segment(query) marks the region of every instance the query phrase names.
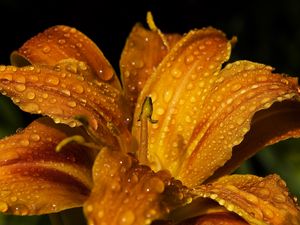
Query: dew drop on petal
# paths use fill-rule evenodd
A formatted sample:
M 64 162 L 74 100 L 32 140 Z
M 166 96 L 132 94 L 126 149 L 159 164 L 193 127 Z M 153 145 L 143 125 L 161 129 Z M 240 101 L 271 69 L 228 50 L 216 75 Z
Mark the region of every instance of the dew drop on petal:
M 36 95 L 35 94 L 34 92 L 28 92 L 27 95 L 27 99 L 32 100 L 34 99 Z
M 6 212 L 8 210 L 8 206 L 7 203 L 3 202 L 0 202 L 0 212 Z
M 35 141 L 39 141 L 40 140 L 40 136 L 37 134 L 32 134 L 30 137 L 31 140 Z
M 79 84 L 73 87 L 73 88 L 76 93 L 81 94 L 84 92 L 84 89 L 82 85 Z
M 25 146 L 23 147 L 29 146 L 29 142 L 30 144 L 29 140 L 25 139 L 24 139 L 20 141 L 21 146 Z
M 176 79 L 181 77 L 182 73 L 181 71 L 177 69 L 173 69 L 171 72 L 171 74 L 175 79 L 176 77 Z
M 71 101 L 67 103 L 67 105 L 73 108 L 77 106 L 75 105 L 77 105 L 75 101 Z
M 133 224 L 135 220 L 135 216 L 132 210 L 128 210 L 124 212 L 120 217 L 120 223 L 118 224 L 123 225 L 131 225 Z
M 173 95 L 173 91 L 171 90 L 166 90 L 164 94 L 164 101 L 167 103 L 170 101 Z
M 48 53 L 52 50 L 51 49 L 49 46 L 45 46 L 42 50 L 43 52 L 47 54 Z
M 46 78 L 46 82 L 49 84 L 54 85 L 58 85 L 60 81 L 59 80 L 57 77 L 50 76 Z
M 21 92 L 25 90 L 26 88 L 27 87 L 23 84 L 18 84 L 15 86 L 15 90 Z

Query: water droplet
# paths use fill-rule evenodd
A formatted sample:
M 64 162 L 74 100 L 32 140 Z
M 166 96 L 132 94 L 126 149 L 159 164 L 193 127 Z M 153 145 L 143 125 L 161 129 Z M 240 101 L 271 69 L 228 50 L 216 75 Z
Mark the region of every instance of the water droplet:
M 12 202 L 16 202 L 18 198 L 15 196 L 11 196 L 10 199 Z
M 30 144 L 29 140 L 25 139 L 24 139 L 20 141 L 21 146 L 25 146 L 23 147 L 29 146 L 29 142 Z
M 77 106 L 75 105 L 77 105 L 75 101 L 71 101 L 67 103 L 67 105 L 73 108 Z
M 30 137 L 31 140 L 35 141 L 39 141 L 40 140 L 40 136 L 37 134 L 32 134 Z
M 286 202 L 286 197 L 284 195 L 280 194 L 276 194 L 274 197 L 274 200 L 279 203 L 283 203 Z
M 79 65 L 79 69 L 84 71 L 88 69 L 87 65 L 85 65 L 87 64 L 83 62 L 79 62 L 78 67 Z
M 123 213 L 122 214 L 120 218 L 120 223 L 118 224 L 123 225 L 131 225 L 133 224 L 135 220 L 135 216 L 132 210 L 128 210 Z
M 187 64 L 191 64 L 194 60 L 194 56 L 192 55 L 190 55 L 186 57 L 185 60 L 186 65 Z
M 17 76 L 14 80 L 18 83 L 24 84 L 26 81 L 25 77 L 23 76 L 19 76 L 21 75 Z
M 60 81 L 59 78 L 52 76 L 48 76 L 50 77 L 47 77 L 45 81 L 46 81 L 46 83 L 53 85 L 58 85 Z
M 156 113 L 159 115 L 163 115 L 165 112 L 164 108 L 160 107 L 156 110 Z
M 235 92 L 236 91 L 240 90 L 241 86 L 242 88 L 241 84 L 236 84 L 232 86 L 231 91 Z
M 66 40 L 64 39 L 59 39 L 58 42 L 61 46 L 62 45 L 66 43 Z
M 186 88 L 188 89 L 186 90 L 192 90 L 193 88 L 193 83 L 189 83 Z
M 42 96 L 45 100 L 46 99 L 48 98 L 48 94 L 47 93 L 43 93 Z
M 182 72 L 181 71 L 177 69 L 173 69 L 171 72 L 171 75 L 175 78 L 180 78 L 182 74 Z
M 84 89 L 82 85 L 78 84 L 78 85 L 73 86 L 73 89 L 76 93 L 81 94 L 84 92 Z
M 143 68 L 144 64 L 144 62 L 140 59 L 135 59 L 135 60 L 131 62 L 132 66 L 133 66 L 138 69 L 139 69 Z
M 119 190 L 120 192 L 121 187 L 120 183 L 117 181 L 113 181 L 115 182 L 111 182 L 111 187 L 112 191 L 118 192 Z
M 70 96 L 71 92 L 69 90 L 65 89 L 60 91 L 68 96 Z
M 32 100 L 34 99 L 36 95 L 35 94 L 34 92 L 28 92 L 26 96 L 27 96 L 27 99 Z
M 39 106 L 35 103 L 28 103 L 20 106 L 23 111 L 30 112 L 37 112 L 39 110 Z
M 27 87 L 23 84 L 18 84 L 15 86 L 15 90 L 21 92 L 25 90 L 26 88 Z
M 48 46 L 45 46 L 42 50 L 45 54 L 49 53 L 51 50 L 52 49 Z
M 190 116 L 188 114 L 185 118 L 185 122 L 189 123 L 193 121 L 192 120 Z
M 164 191 L 165 187 L 164 183 L 160 178 L 156 177 L 152 177 L 151 179 L 147 181 L 148 182 L 144 184 L 144 190 L 147 192 L 162 193 Z
M 6 66 L 2 65 L 0 67 L 0 72 L 2 72 L 6 70 Z
M 28 215 L 29 211 L 29 210 L 26 205 L 20 204 L 18 205 L 16 205 L 14 209 L 14 214 L 19 215 L 24 215 L 22 216 L 27 215 Z
M 164 101 L 168 103 L 171 99 L 173 95 L 173 91 L 171 90 L 166 90 L 164 94 Z
M 6 212 L 8 209 L 8 207 L 7 203 L 3 202 L 0 202 L 0 211 L 2 212 Z

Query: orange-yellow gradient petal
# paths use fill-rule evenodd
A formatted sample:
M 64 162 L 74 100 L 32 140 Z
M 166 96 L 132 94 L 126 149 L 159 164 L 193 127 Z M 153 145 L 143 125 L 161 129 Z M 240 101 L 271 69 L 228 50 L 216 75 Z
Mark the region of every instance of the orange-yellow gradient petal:
M 299 110 L 298 102 L 299 96 L 297 80 L 293 78 L 271 73 L 273 69 L 267 66 L 246 61 L 240 61 L 225 67 L 218 76 L 220 78 L 214 84 L 205 100 L 206 104 L 201 109 L 202 114 L 195 126 L 193 132 L 187 145 L 187 153 L 178 175 L 179 179 L 189 185 L 194 185 L 198 182 L 202 182 L 211 175 L 217 169 L 226 163 L 232 156 L 232 148 L 240 144 L 243 139 L 245 134 L 249 131 L 252 117 L 258 111 L 269 108 L 273 103 L 288 100 L 292 101 L 292 111 L 296 114 Z M 287 128 L 269 126 L 267 132 L 273 129 L 282 130 Z M 286 109 L 284 102 L 282 107 L 284 116 L 290 116 Z M 260 135 L 260 130 L 252 130 Z M 299 123 L 297 123 L 299 129 Z
M 121 56 L 120 63 L 120 67 L 123 86 L 125 96 L 131 103 L 133 109 L 134 109 L 138 96 L 142 89 L 146 81 L 164 57 L 168 52 L 167 46 L 164 46 L 162 39 L 156 31 L 151 31 L 146 29 L 140 24 L 136 24 L 133 28 L 127 40 Z M 168 42 L 170 48 L 172 48 L 177 41 L 182 37 L 178 34 L 166 34 L 165 36 Z
M 0 211 L 6 213 L 18 215 L 32 215 L 50 213 L 81 206 L 89 194 L 92 184 L 92 172 L 93 156 L 90 150 L 74 144 L 70 144 L 64 147 L 60 153 L 55 152 L 55 148 L 58 143 L 69 135 L 74 135 L 77 131 L 81 134 L 77 128 L 70 133 L 69 128 L 65 125 L 55 125 L 50 118 L 41 118 L 31 123 L 27 128 L 12 136 L 5 138 L 0 141 Z
M 291 137 L 295 138 L 300 137 L 300 102 L 290 101 L 286 101 L 274 103 L 270 108 L 257 112 L 254 116 L 251 122 L 250 130 L 245 136 L 243 141 L 238 145 L 233 148 L 232 156 L 229 161 L 226 162 L 224 166 L 220 167 L 208 180 L 212 180 L 224 175 L 228 174 L 232 172 L 236 169 L 246 160 L 253 155 L 258 151 L 264 147 L 286 139 Z M 277 97 L 281 100 L 282 100 L 282 97 Z
M 228 59 L 230 52 L 230 44 L 221 32 L 212 28 L 208 28 L 190 32 L 171 50 L 148 81 L 139 98 L 135 117 L 136 119 L 140 110 L 140 103 L 147 96 L 151 96 L 153 101 L 153 119 L 159 123 L 149 125 L 149 161 L 159 169 L 169 169 L 174 176 L 188 186 L 193 186 L 203 182 L 232 157 L 232 148 L 240 144 L 244 136 L 249 130 L 252 117 L 258 111 L 269 108 L 273 103 L 288 100 L 292 101 L 295 107 L 294 116 L 298 112 L 299 88 L 296 79 L 272 73 L 272 68 L 266 65 L 245 61 L 240 61 L 227 65 L 224 69 L 220 70 L 222 63 Z M 135 119 L 133 134 L 138 138 L 141 124 Z M 293 136 L 290 132 L 285 138 Z M 290 116 L 287 114 L 281 118 Z M 279 130 L 284 128 L 275 127 Z M 259 150 L 258 146 L 255 151 Z
M 108 224 L 112 225 L 127 224 L 133 225 L 150 224 L 153 220 L 163 218 L 170 210 L 187 202 L 189 199 L 186 188 L 181 185 L 181 182 L 173 180 L 170 176 L 168 172 L 161 171 L 155 174 L 149 167 L 138 165 L 137 160 L 118 151 L 112 151 L 105 148 L 100 151 L 94 165 L 93 172 L 94 181 L 95 185 L 89 198 L 84 205 L 84 210 L 88 220 L 89 225 L 95 225 Z
M 28 66 L 19 68 L 11 66 L 0 66 L 0 85 L 1 93 L 9 96 L 23 110 L 30 113 L 36 113 L 50 116 L 57 123 L 65 123 L 72 127 L 82 124 L 74 117 L 83 116 L 87 120 L 91 129 L 96 135 L 100 139 L 100 143 L 115 147 L 118 143 L 116 136 L 126 134 L 128 137 L 129 133 L 127 128 L 130 115 L 128 106 L 119 91 L 108 84 L 101 82 L 96 83 L 85 81 L 80 70 L 71 72 L 65 69 L 66 66 L 64 62 L 63 65 L 59 64 L 55 66 Z M 126 142 L 126 137 L 121 140 Z M 85 69 L 89 69 L 86 65 Z
M 251 224 L 260 225 L 272 224 L 275 225 L 295 225 L 300 224 L 300 209 L 295 200 L 289 193 L 283 180 L 277 175 L 270 175 L 264 178 L 251 175 L 233 175 L 231 176 L 226 176 L 221 178 L 215 182 L 195 188 L 193 192 L 205 198 L 209 198 L 214 200 L 226 208 L 242 217 Z
M 120 84 L 114 70 L 101 51 L 96 45 L 95 43 L 82 33 L 74 28 L 61 25 L 51 27 L 27 41 L 18 51 L 12 54 L 11 59 L 13 65 L 22 66 L 24 58 L 32 64 L 41 64 L 54 65 L 58 63 L 58 61 L 71 58 L 84 62 L 91 67 L 93 73 L 89 74 L 90 78 L 96 79 L 107 82 L 119 89 L 120 89 Z
M 202 108 L 206 107 L 206 96 L 210 94 L 213 84 L 218 78 L 218 73 L 221 67 L 221 64 L 229 58 L 231 46 L 222 32 L 212 28 L 203 28 L 205 29 L 191 31 L 180 40 L 171 50 L 159 65 L 157 69 L 148 80 L 139 97 L 135 113 L 135 117 L 133 131 L 134 135 L 139 138 L 140 124 L 137 119 L 141 111 L 141 106 L 146 96 L 151 96 L 153 103 L 153 113 L 152 118 L 159 121 L 149 126 L 149 160 L 156 164 L 156 169 L 167 168 L 172 174 L 176 176 L 182 162 L 189 153 L 187 151 L 187 145 L 193 133 L 193 129 L 199 121 L 199 118 L 203 117 Z

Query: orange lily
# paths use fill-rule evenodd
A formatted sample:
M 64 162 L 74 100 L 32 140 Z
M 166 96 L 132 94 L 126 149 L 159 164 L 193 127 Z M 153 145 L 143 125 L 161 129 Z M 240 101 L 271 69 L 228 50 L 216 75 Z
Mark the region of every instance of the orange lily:
M 127 41 L 120 60 L 122 87 L 112 67 L 94 43 L 83 34 L 75 29 L 65 26 L 52 27 L 32 38 L 11 56 L 12 66 L 0 66 L 0 92 L 8 96 L 24 111 L 44 115 L 22 131 L 0 141 L 0 210 L 5 213 L 20 215 L 35 215 L 52 213 L 75 207 L 83 207 L 89 225 L 119 224 L 128 225 L 157 224 L 258 224 L 300 224 L 300 211 L 295 199 L 289 193 L 283 180 L 277 174 L 263 178 L 252 175 L 229 175 L 245 160 L 253 155 L 263 147 L 288 138 L 300 136 L 300 94 L 296 78 L 274 73 L 270 66 L 247 61 L 239 61 L 222 66 L 229 59 L 232 41 L 228 41 L 222 32 L 211 27 L 191 31 L 183 36 L 175 34 L 163 34 L 156 27 L 149 13 L 148 20 L 151 30 L 147 30 L 139 24 L 135 25 Z

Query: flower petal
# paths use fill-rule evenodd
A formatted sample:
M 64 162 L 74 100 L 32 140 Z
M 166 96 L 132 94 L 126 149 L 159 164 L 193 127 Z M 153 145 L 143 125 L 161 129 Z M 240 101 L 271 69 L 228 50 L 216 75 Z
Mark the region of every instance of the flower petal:
M 27 128 L 12 136 L 5 138 L 0 141 L 0 211 L 7 213 L 19 215 L 26 215 L 50 213 L 60 211 L 69 208 L 77 207 L 81 206 L 86 199 L 92 186 L 92 178 L 91 171 L 93 160 L 93 156 L 90 150 L 71 143 L 68 145 L 59 153 L 55 152 L 55 148 L 58 143 L 69 135 L 77 133 L 82 134 L 78 128 L 70 130 L 67 126 L 54 124 L 50 118 L 41 118 L 31 123 Z
M 151 31 L 146 29 L 140 24 L 136 24 L 133 28 L 127 40 L 123 51 L 121 57 L 120 62 L 120 66 L 122 81 L 126 98 L 131 102 L 133 110 L 136 103 L 138 96 L 144 85 L 146 81 L 164 57 L 168 52 L 168 49 L 164 45 L 162 40 L 159 34 L 155 31 Z M 177 41 L 182 37 L 178 34 L 167 34 L 165 36 L 171 49 Z
M 72 58 L 84 62 L 91 67 L 93 73 L 89 74 L 91 79 L 99 79 L 99 81 L 107 82 L 119 89 L 121 89 L 119 81 L 113 68 L 95 43 L 82 33 L 74 28 L 69 27 L 67 26 L 60 25 L 51 27 L 27 41 L 18 51 L 13 53 L 11 57 L 12 64 L 19 66 L 19 63 L 23 64 L 24 60 L 26 60 L 33 64 L 41 64 L 54 65 L 64 59 Z
M 295 100 L 300 98 L 296 79 L 272 73 L 272 68 L 264 65 L 246 61 L 239 61 L 228 65 L 219 73 L 220 64 L 228 57 L 230 48 L 221 33 L 211 28 L 198 31 L 198 39 L 196 34 L 192 33 L 178 43 L 164 60 L 146 85 L 140 97 L 139 102 L 147 95 L 153 96 L 153 113 L 152 118 L 159 123 L 149 125 L 149 156 L 151 161 L 160 168 L 169 169 L 174 176 L 188 186 L 194 186 L 204 181 L 231 158 L 233 147 L 241 143 L 245 134 L 249 131 L 251 119 L 256 112 L 270 107 L 273 103 L 288 100 L 294 101 L 294 107 L 298 104 Z M 194 52 L 200 48 L 205 49 L 203 58 L 195 59 Z M 139 123 L 135 121 L 134 135 L 139 138 Z M 294 116 L 298 111 L 298 106 L 293 110 Z M 196 67 L 207 71 L 196 71 Z M 180 80 L 178 73 L 182 76 Z M 192 66 L 188 67 L 189 62 Z
M 205 100 L 206 104 L 202 110 L 202 114 L 197 123 L 187 146 L 187 153 L 179 172 L 178 178 L 187 184 L 191 186 L 203 181 L 212 175 L 214 171 L 225 164 L 232 156 L 232 148 L 240 144 L 243 139 L 245 134 L 249 131 L 251 121 L 255 113 L 263 109 L 269 108 L 273 103 L 287 100 L 294 101 L 289 109 L 295 116 L 299 111 L 299 103 L 296 102 L 299 98 L 298 86 L 296 78 L 287 77 L 277 74 L 272 74 L 272 68 L 267 66 L 246 61 L 240 61 L 229 65 L 219 73 L 219 80 L 215 82 L 214 86 Z M 273 128 L 269 126 L 269 129 L 285 130 L 289 131 L 295 129 L 292 127 L 279 127 Z M 283 102 L 283 115 L 290 117 L 291 113 L 286 114 L 288 109 Z M 297 121 L 298 129 L 300 124 Z M 209 164 L 204 162 L 210 162 Z
M 210 94 L 214 82 L 219 78 L 217 75 L 222 63 L 228 59 L 230 54 L 231 46 L 223 33 L 213 28 L 203 28 L 205 29 L 191 31 L 177 43 L 163 60 L 147 82 L 139 97 L 135 115 L 133 133 L 139 139 L 140 124 L 138 120 L 141 110 L 142 103 L 144 102 L 146 96 L 151 96 L 153 103 L 153 111 L 152 118 L 159 121 L 149 126 L 149 160 L 154 162 L 157 171 L 162 168 L 170 170 L 173 175 L 177 176 L 180 167 L 182 163 L 180 159 L 184 159 L 186 155 L 191 155 L 187 151 L 187 144 L 193 133 L 193 129 L 203 116 L 201 108 L 206 107 L 206 96 Z M 155 166 L 151 165 L 153 169 Z
M 212 180 L 232 172 L 239 167 L 242 163 L 260 150 L 264 147 L 275 143 L 285 139 L 293 137 L 293 138 L 300 137 L 300 103 L 293 101 L 284 101 L 273 104 L 269 109 L 259 111 L 255 114 L 251 122 L 250 130 L 245 136 L 243 141 L 238 145 L 233 148 L 232 156 L 229 161 L 226 162 L 224 166 L 220 167 L 208 180 Z M 281 100 L 281 97 L 278 98 Z
M 128 106 L 118 90 L 105 83 L 97 83 L 85 81 L 80 70 L 73 72 L 65 70 L 66 61 L 55 66 L 28 66 L 19 68 L 11 66 L 0 66 L 0 87 L 2 94 L 5 94 L 12 98 L 15 103 L 23 110 L 30 113 L 36 113 L 50 116 L 57 123 L 65 123 L 72 127 L 81 125 L 81 123 L 76 117 L 85 117 L 93 133 L 95 133 L 100 142 L 112 146 L 116 146 L 118 142 L 117 136 L 125 136 L 121 141 L 129 141 L 125 139 L 130 135 L 127 128 L 131 115 L 129 111 Z
M 107 224 L 113 225 L 116 224 L 129 224 L 133 225 L 150 224 L 153 220 L 161 218 L 173 208 L 186 203 L 190 198 L 186 192 L 186 188 L 182 186 L 180 182 L 172 179 L 167 171 L 161 171 L 155 174 L 149 167 L 138 165 L 135 159 L 118 151 L 112 151 L 105 148 L 100 151 L 94 165 L 93 170 L 94 181 L 95 185 L 89 198 L 84 205 L 84 210 L 90 225 Z
M 193 192 L 205 198 L 209 198 L 214 200 L 229 210 L 236 213 L 251 224 L 258 224 L 256 225 L 269 224 L 277 225 L 288 224 L 295 225 L 300 223 L 300 209 L 297 205 L 294 198 L 293 200 L 290 196 L 285 183 L 278 175 L 270 175 L 264 178 L 251 175 L 234 175 L 230 176 L 226 176 L 221 178 L 215 182 L 195 188 Z

